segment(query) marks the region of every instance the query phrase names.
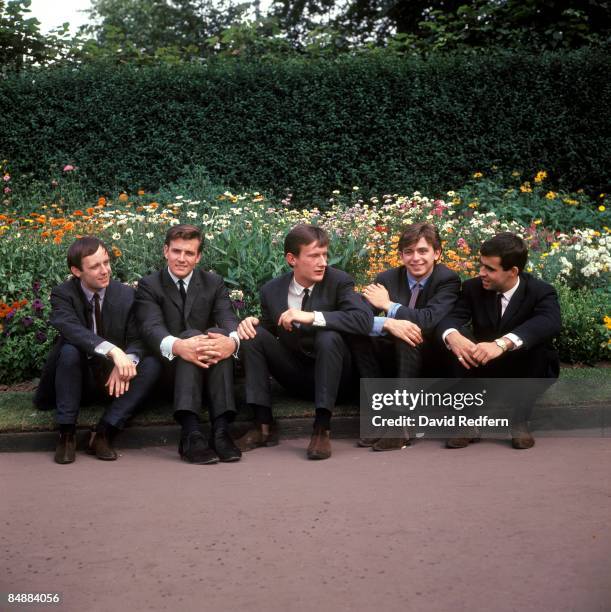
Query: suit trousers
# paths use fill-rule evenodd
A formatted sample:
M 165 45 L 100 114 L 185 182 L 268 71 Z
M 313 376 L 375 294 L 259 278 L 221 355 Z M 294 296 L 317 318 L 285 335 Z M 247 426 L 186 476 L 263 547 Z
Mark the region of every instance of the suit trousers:
M 178 411 L 189 411 L 201 416 L 204 393 L 209 410 L 209 416 L 211 421 L 224 414 L 232 419 L 236 415 L 233 368 L 233 359 L 229 358 L 221 361 L 207 369 L 203 369 L 192 363 L 177 357 L 169 365 L 167 374 L 173 379 L 173 402 L 174 414 Z M 189 338 L 203 333 L 214 332 L 227 335 L 227 332 L 219 328 L 211 328 L 204 332 L 194 329 L 189 329 L 179 335 L 181 339 Z
M 241 341 L 246 380 L 246 403 L 268 407 L 272 405 L 270 374 L 291 393 L 307 398 L 313 398 L 317 409 L 321 408 L 333 411 L 340 390 L 349 387 L 351 379 L 351 356 L 346 342 L 339 332 L 321 329 L 316 331 L 313 336 L 312 353 L 307 353 L 289 348 L 264 328 L 258 327 L 255 338 Z
M 404 341 L 393 337 L 377 336 L 372 337 L 364 336 L 354 336 L 349 340 L 352 354 L 361 378 L 417 378 L 423 375 L 425 352 L 422 346 L 412 347 Z
M 113 363 L 106 358 L 94 356 L 90 358 L 73 345 L 66 343 L 60 349 L 57 361 L 55 377 L 56 407 L 56 422 L 61 425 L 76 424 L 81 404 L 111 399 L 104 387 L 104 384 L 113 368 Z M 161 365 L 157 359 L 151 356 L 146 356 L 137 365 L 137 376 L 131 380 L 128 391 L 118 398 L 114 398 L 103 414 L 103 420 L 114 427 L 121 429 L 133 414 L 140 403 L 146 398 L 160 375 Z

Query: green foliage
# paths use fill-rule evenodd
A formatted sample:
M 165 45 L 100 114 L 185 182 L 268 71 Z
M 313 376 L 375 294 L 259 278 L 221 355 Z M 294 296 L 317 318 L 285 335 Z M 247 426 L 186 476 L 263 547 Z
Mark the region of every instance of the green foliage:
M 10 160 L 16 188 L 23 175 L 48 182 L 66 162 L 78 167 L 79 183 L 91 196 L 141 188 L 151 191 L 178 179 L 196 165 L 205 168 L 212 180 L 238 190 L 254 186 L 282 195 L 291 190 L 296 205 L 324 205 L 324 195 L 337 187 L 347 190 L 358 183 L 365 195 L 384 190 L 405 192 L 415 188 L 444 191 L 462 182 L 477 168 L 496 166 L 507 174 L 517 167 L 530 175 L 542 167 L 550 172 L 554 189 L 570 190 L 584 187 L 598 193 L 609 183 L 608 148 L 609 56 L 601 51 L 586 51 L 533 55 L 517 53 L 494 57 L 445 57 L 422 60 L 381 55 L 333 60 L 266 62 L 217 61 L 206 66 L 187 65 L 134 68 L 96 66 L 74 70 L 56 70 L 9 78 L 0 83 L 0 108 L 4 121 L 1 156 Z
M 609 312 L 611 301 L 611 293 L 610 289 L 592 290 L 584 288 L 577 290 L 572 290 L 562 284 L 557 286 L 562 316 L 563 324 L 561 333 L 557 340 L 557 346 L 563 361 L 567 363 L 582 363 L 591 365 L 611 357 L 611 330 L 604 325 L 604 315 Z

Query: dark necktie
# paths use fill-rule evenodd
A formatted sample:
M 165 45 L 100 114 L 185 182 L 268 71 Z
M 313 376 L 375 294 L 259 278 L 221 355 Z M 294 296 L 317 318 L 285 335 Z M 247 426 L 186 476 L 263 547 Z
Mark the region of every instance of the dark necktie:
M 100 302 L 100 296 L 96 291 L 93 296 L 94 306 L 95 333 L 100 336 L 102 335 L 102 318 Z
M 302 326 L 300 326 L 298 332 L 299 345 L 302 351 L 308 355 L 312 355 L 314 350 L 314 341 L 313 330 L 310 328 L 306 329 Z M 301 306 L 301 310 L 304 311 L 310 312 L 311 310 L 309 303 L 310 289 L 304 289 Z
M 416 285 L 412 288 L 411 293 L 410 299 L 408 305 L 409 308 L 415 308 L 416 302 L 418 298 L 421 288 L 421 287 L 420 283 L 416 283 Z
M 304 289 L 302 301 L 301 306 L 301 310 L 304 311 L 308 311 L 308 303 L 310 292 L 310 290 L 306 288 L 307 289 Z
M 502 316 L 502 293 L 497 293 L 496 300 L 497 325 L 497 329 L 500 328 Z
M 179 279 L 178 282 L 179 287 L 179 291 L 181 296 L 183 308 L 183 313 L 184 311 L 186 300 L 186 294 L 185 285 L 183 279 Z

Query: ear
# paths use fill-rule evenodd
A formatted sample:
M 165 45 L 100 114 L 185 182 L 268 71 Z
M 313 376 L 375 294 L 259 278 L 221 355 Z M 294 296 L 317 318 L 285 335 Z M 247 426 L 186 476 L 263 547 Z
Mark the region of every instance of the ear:
M 169 249 L 168 245 L 164 244 L 163 247 L 163 254 L 166 260 L 168 255 Z
M 77 278 L 80 278 L 82 271 L 78 268 L 75 266 L 71 266 L 70 269 L 71 273 Z
M 441 255 L 441 249 L 434 251 L 434 260 L 437 261 L 440 259 Z
M 294 254 L 289 252 L 285 255 L 285 259 L 287 263 L 291 268 L 294 267 L 294 266 L 296 262 L 296 258 Z

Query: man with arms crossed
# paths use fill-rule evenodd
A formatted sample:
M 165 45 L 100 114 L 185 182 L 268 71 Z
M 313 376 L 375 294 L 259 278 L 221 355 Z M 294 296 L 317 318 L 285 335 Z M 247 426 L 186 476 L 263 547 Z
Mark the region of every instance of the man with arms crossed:
M 75 241 L 68 250 L 67 259 L 72 278 L 52 290 L 51 296 L 52 312 L 50 322 L 59 332 L 58 340 L 48 357 L 34 401 L 42 409 L 56 408 L 56 421 L 59 425 L 60 435 L 55 454 L 55 461 L 60 464 L 72 463 L 75 459 L 76 439 L 74 434 L 82 398 L 87 402 L 106 396 L 114 398 L 98 423 L 89 443 L 89 452 L 104 460 L 116 460 L 117 456 L 111 441 L 152 388 L 160 371 L 158 360 L 147 354 L 137 335 L 137 329 L 133 315 L 134 289 L 111 279 L 111 267 L 108 249 L 98 237 L 86 236 Z
M 444 342 L 457 359 L 453 360 L 454 375 L 460 377 L 469 376 L 487 378 L 558 378 L 560 361 L 551 341 L 561 330 L 561 317 L 557 294 L 553 287 L 523 271 L 527 261 L 528 251 L 523 239 L 509 232 L 503 232 L 484 242 L 480 249 L 480 276 L 464 282 L 459 300 L 451 314 L 441 322 L 438 329 Z M 517 449 L 528 449 L 534 445 L 534 439 L 527 426 L 535 397 L 523 398 L 516 388 L 516 399 L 520 397 L 513 416 L 512 431 L 512 446 Z M 447 440 L 447 448 L 465 448 L 474 438 L 469 436 Z M 462 330 L 470 321 L 472 328 L 472 334 Z
M 162 357 L 165 379 L 173 389 L 174 417 L 182 427 L 178 453 L 184 461 L 197 464 L 238 461 L 242 455 L 231 439 L 228 428 L 235 415 L 232 356 L 240 346 L 236 331 L 238 322 L 232 310 L 227 290 L 221 276 L 195 268 L 202 255 L 202 234 L 197 227 L 185 224 L 171 227 L 167 232 L 163 251 L 168 266 L 140 280 L 136 298 L 136 314 L 143 338 L 153 352 Z M 209 442 L 203 435 L 200 424 L 204 386 L 206 393 L 212 430 Z
M 417 223 L 404 228 L 399 240 L 398 247 L 402 265 L 378 274 L 374 283 L 366 287 L 363 293 L 375 312 L 385 311 L 385 316 L 375 316 L 370 338 L 357 338 L 352 346 L 361 377 L 368 378 L 388 377 L 415 378 L 422 376 L 424 367 L 435 362 L 433 346 L 433 333 L 439 321 L 452 311 L 460 290 L 460 280 L 457 274 L 438 262 L 441 256 L 442 244 L 437 228 L 429 223 Z M 403 437 L 361 438 L 358 444 L 379 451 L 401 449 L 409 443 L 407 431 Z
M 362 298 L 354 292 L 354 282 L 348 274 L 327 266 L 329 237 L 323 229 L 310 225 L 298 225 L 287 234 L 284 244 L 285 260 L 293 270 L 268 282 L 261 289 L 262 318 L 248 317 L 241 322 L 238 329 L 242 343 L 242 351 L 246 376 L 246 398 L 255 415 L 255 425 L 237 442 L 244 451 L 278 443 L 272 416 L 270 374 L 284 386 L 303 395 L 314 396 L 316 412 L 312 437 L 307 452 L 308 459 L 326 459 L 331 456 L 330 421 L 340 387 L 349 383 L 351 371 L 351 358 L 344 334 L 367 334 L 371 328 L 373 317 Z

